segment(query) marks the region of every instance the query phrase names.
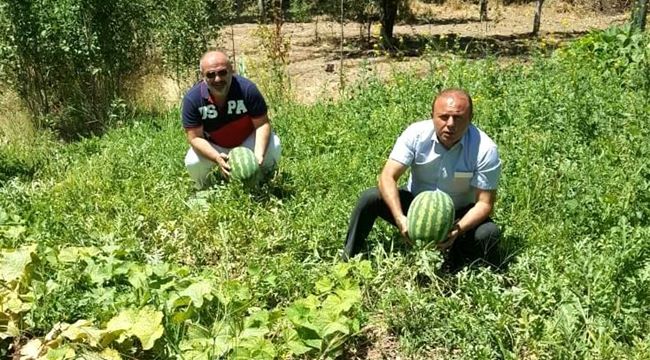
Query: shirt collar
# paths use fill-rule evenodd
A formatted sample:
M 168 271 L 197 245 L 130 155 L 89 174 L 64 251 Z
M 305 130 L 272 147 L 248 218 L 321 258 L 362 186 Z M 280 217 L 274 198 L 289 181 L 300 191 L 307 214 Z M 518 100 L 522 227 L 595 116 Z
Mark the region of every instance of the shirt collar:
M 200 87 L 201 97 L 207 100 L 211 103 L 215 103 L 214 102 L 211 95 L 210 95 L 206 82 L 203 80 L 201 80 Z

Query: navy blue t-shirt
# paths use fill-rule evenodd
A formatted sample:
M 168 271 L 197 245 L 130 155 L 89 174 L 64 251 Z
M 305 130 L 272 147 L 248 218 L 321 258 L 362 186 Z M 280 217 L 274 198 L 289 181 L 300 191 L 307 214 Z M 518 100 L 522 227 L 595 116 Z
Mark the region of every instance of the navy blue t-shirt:
M 240 145 L 255 130 L 251 118 L 267 114 L 267 105 L 262 95 L 253 82 L 241 76 L 234 75 L 223 107 L 217 107 L 209 93 L 207 85 L 203 80 L 193 86 L 184 97 L 182 105 L 182 123 L 184 128 L 194 128 L 202 126 L 206 139 L 220 146 L 227 148 L 232 148 Z

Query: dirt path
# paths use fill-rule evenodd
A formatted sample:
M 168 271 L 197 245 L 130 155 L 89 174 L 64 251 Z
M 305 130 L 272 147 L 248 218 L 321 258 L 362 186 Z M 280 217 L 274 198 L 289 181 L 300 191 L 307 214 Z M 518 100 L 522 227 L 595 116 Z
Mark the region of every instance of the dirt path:
M 379 25 L 374 23 L 371 29 L 372 41 L 366 44 L 365 50 L 360 50 L 361 30 L 358 23 L 346 23 L 344 27 L 344 47 L 346 55 L 343 62 L 344 74 L 349 83 L 358 77 L 362 62 L 380 77 L 390 76 L 391 70 L 409 68 L 424 71 L 427 63 L 418 56 L 426 39 L 445 39 L 454 33 L 465 50 L 491 46 L 496 53 L 508 56 L 521 55 L 527 45 L 521 45 L 534 40 L 528 36 L 532 23 L 534 8 L 531 4 L 509 6 L 497 5 L 489 9 L 490 20 L 483 22 L 478 21 L 478 7 L 465 5 L 456 7 L 431 5 L 415 10 L 431 19 L 428 24 L 412 25 L 396 25 L 395 36 L 405 41 L 404 48 L 409 55 L 399 59 L 386 57 L 371 48 L 378 37 Z M 340 23 L 321 21 L 309 23 L 284 23 L 283 34 L 290 44 L 288 69 L 294 96 L 297 100 L 308 103 L 324 97 L 337 97 L 340 80 Z M 628 14 L 608 15 L 550 4 L 542 10 L 541 38 L 552 43 L 577 36 L 593 29 L 602 29 L 614 24 L 624 23 Z M 223 29 L 220 46 L 232 52 L 234 42 L 235 54 L 250 64 L 260 60 L 261 38 L 255 34 L 258 24 L 239 24 Z M 255 80 L 255 72 L 249 75 Z

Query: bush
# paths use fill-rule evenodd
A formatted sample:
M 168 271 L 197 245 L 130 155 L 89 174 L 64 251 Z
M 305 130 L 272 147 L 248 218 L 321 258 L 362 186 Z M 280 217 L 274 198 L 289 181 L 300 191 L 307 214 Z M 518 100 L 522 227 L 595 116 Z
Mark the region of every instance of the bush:
M 213 38 L 215 27 L 210 24 L 209 7 L 216 2 L 209 0 L 177 1 L 127 0 L 103 1 L 99 0 L 35 1 L 9 0 L 0 5 L 0 25 L 3 35 L 0 39 L 0 76 L 16 90 L 34 116 L 46 120 L 40 124 L 57 130 L 64 137 L 89 134 L 103 129 L 111 119 L 112 111 L 125 95 L 125 79 L 156 65 L 160 58 L 168 69 L 188 65 L 191 60 L 195 62 L 207 46 L 208 40 Z

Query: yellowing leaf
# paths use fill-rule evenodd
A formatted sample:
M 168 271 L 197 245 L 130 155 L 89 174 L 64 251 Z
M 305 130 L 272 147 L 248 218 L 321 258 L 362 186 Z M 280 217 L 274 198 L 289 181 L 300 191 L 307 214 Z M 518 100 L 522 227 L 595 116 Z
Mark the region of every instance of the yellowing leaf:
M 139 311 L 137 320 L 132 327 L 131 332 L 140 339 L 144 350 L 147 350 L 152 348 L 156 340 L 162 336 L 164 330 L 162 324 L 162 320 L 163 316 L 162 312 L 156 310 L 150 307 L 145 307 Z
M 102 337 L 103 332 L 95 327 L 93 325 L 90 321 L 86 320 L 79 320 L 73 324 L 66 327 L 62 327 L 63 331 L 60 335 L 72 341 L 79 342 L 84 342 L 92 346 L 97 346 Z
M 96 247 L 68 247 L 60 250 L 58 257 L 59 261 L 64 262 L 76 262 L 80 260 L 84 260 L 86 258 L 90 258 L 95 257 L 101 253 L 101 250 Z
M 119 352 L 115 350 L 110 348 L 106 348 L 100 353 L 100 357 L 105 360 L 122 360 L 122 358 L 119 353 Z
M 45 355 L 43 359 L 50 360 L 60 360 L 75 359 L 76 355 L 75 351 L 72 347 L 68 346 L 64 346 L 54 349 L 50 348 Z
M 5 251 L 0 258 L 0 279 L 8 283 L 19 279 L 23 277 L 26 268 L 32 261 L 32 256 L 35 256 L 36 245 L 28 245 L 12 251 Z
M 328 278 L 325 277 L 316 282 L 316 289 L 319 293 L 323 293 L 328 292 L 332 289 L 334 285 L 332 281 Z
M 23 346 L 20 351 L 20 360 L 27 360 L 38 359 L 40 355 L 42 348 L 42 344 L 41 340 L 37 339 L 33 339 Z
M 130 309 L 122 311 L 108 322 L 106 331 L 115 336 L 122 332 L 126 336 L 136 336 L 140 341 L 144 350 L 147 350 L 152 348 L 156 340 L 162 336 L 163 332 L 162 320 L 163 316 L 162 312 L 156 310 L 151 307 L 146 307 L 139 310 Z
M 4 339 L 8 338 L 17 337 L 21 335 L 21 334 L 20 330 L 15 322 L 15 321 L 10 319 L 4 327 L 3 325 L 4 331 L 0 332 L 0 339 Z

